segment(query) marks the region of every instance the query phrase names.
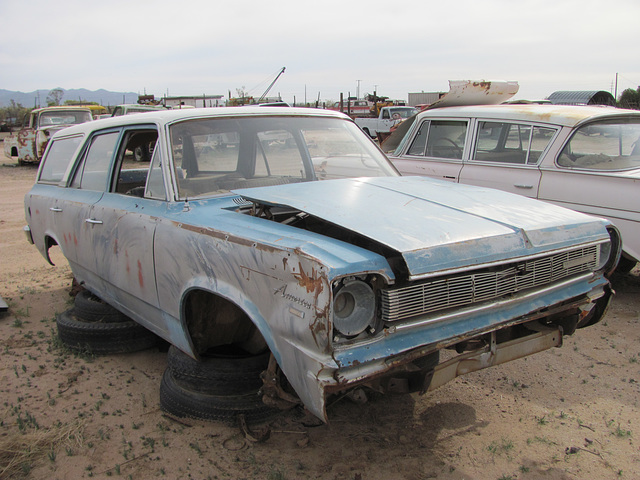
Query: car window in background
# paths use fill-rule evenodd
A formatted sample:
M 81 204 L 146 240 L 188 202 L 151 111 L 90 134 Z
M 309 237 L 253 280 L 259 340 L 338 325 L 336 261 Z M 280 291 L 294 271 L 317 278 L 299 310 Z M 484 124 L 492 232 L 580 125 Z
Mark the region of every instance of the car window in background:
M 82 136 L 75 136 L 57 140 L 51 144 L 40 173 L 39 181 L 49 183 L 57 183 L 61 181 L 68 166 L 75 156 L 75 153 L 82 140 Z
M 640 167 L 640 122 L 626 122 L 622 123 L 610 122 L 603 122 L 586 125 L 578 129 L 564 148 L 558 158 L 558 165 L 565 167 L 570 167 L 594 170 L 622 170 Z
M 423 123 L 410 148 L 407 155 L 427 156 L 441 158 L 458 159 L 462 159 L 466 136 L 467 128 L 467 121 L 431 120 L 433 121 Z
M 478 127 L 475 150 L 472 160 L 487 162 L 495 162 L 517 164 L 536 164 L 541 154 L 547 147 L 553 136 L 555 129 L 516 123 L 480 121 Z
M 72 186 L 78 188 L 89 190 L 103 191 L 107 188 L 111 164 L 120 132 L 118 131 L 95 136 L 92 140 L 87 152 L 84 157 L 83 161 L 75 175 Z

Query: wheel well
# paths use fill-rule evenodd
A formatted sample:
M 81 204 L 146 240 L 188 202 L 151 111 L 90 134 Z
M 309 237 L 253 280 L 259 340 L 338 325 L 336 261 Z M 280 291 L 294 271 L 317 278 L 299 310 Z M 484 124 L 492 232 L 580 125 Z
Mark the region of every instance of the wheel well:
M 50 257 L 49 252 L 50 248 L 54 246 L 58 246 L 57 242 L 54 238 L 50 236 L 46 236 L 45 239 L 44 246 L 45 244 L 45 257 L 48 262 L 52 265 L 55 265 L 52 261 Z
M 197 355 L 202 354 L 211 348 L 228 345 L 235 346 L 253 354 L 261 353 L 267 349 L 267 345 L 259 330 L 244 311 L 231 301 L 220 296 L 204 290 L 191 290 L 184 301 L 184 316 L 186 325 Z

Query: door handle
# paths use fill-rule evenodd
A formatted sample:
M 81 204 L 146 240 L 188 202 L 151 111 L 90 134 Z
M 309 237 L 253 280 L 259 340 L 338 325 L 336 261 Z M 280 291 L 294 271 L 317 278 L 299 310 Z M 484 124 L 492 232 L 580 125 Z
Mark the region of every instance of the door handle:
M 50 209 L 49 210 L 53 212 L 61 212 L 63 211 L 62 208 L 58 207 L 50 207 Z
M 86 221 L 84 222 L 91 224 L 100 224 L 104 223 L 102 221 L 89 218 L 84 220 Z
M 444 175 L 443 178 L 448 179 L 450 179 L 455 180 L 456 178 L 457 177 L 453 176 Z
M 533 185 L 521 184 L 514 184 L 514 185 L 516 188 L 531 189 L 533 188 Z

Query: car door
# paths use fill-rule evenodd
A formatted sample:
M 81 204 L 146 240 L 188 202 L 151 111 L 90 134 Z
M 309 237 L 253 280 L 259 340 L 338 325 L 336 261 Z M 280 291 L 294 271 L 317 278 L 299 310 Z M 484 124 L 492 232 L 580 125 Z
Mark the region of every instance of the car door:
M 541 175 L 539 167 L 539 162 L 556 132 L 553 128 L 505 121 L 479 120 L 475 122 L 473 148 L 472 153 L 464 165 L 460 174 L 460 183 L 499 189 L 533 198 L 537 198 Z
M 111 299 L 131 312 L 136 312 L 143 318 L 153 318 L 158 302 L 155 274 L 153 241 L 159 212 L 166 207 L 164 185 L 154 193 L 156 198 L 151 198 L 147 181 L 149 177 L 150 163 L 137 162 L 131 152 L 138 146 L 157 141 L 158 134 L 155 126 L 141 125 L 122 129 L 119 135 L 119 141 L 113 161 L 114 165 L 107 190 L 97 203 L 93 206 L 89 221 L 92 225 L 93 233 L 92 243 L 96 260 L 97 275 L 101 277 Z M 159 156 L 159 151 L 153 154 Z
M 435 119 L 427 118 L 422 121 L 418 128 L 414 130 L 413 138 L 409 142 L 404 153 L 397 157 L 392 157 L 391 160 L 403 175 L 417 175 L 457 182 L 463 165 L 463 160 L 467 145 L 469 119 Z
M 111 176 L 112 165 L 120 135 L 120 129 L 111 129 L 97 132 L 89 138 L 80 160 L 72 173 L 72 179 L 66 191 L 67 195 L 61 203 L 62 211 L 60 215 L 62 229 L 68 233 L 68 241 L 73 243 L 74 256 L 69 260 L 77 280 L 85 283 L 95 293 L 103 295 L 106 290 L 104 266 L 109 264 L 109 259 L 104 257 L 104 252 L 97 248 L 101 243 L 102 223 L 94 216 L 95 205 L 104 195 Z

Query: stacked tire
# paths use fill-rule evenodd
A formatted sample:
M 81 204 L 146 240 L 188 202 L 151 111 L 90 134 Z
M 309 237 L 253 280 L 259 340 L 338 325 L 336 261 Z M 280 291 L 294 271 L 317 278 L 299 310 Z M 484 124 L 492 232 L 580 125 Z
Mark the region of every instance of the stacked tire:
M 201 356 L 201 360 L 195 360 L 171 345 L 168 352 L 167 361 L 168 365 L 163 377 L 160 389 L 160 404 L 165 411 L 176 416 L 218 421 L 229 423 L 235 422 L 242 415 L 248 424 L 255 424 L 269 419 L 278 411 L 265 405 L 261 399 L 260 391 L 262 384 L 260 373 L 267 369 L 270 355 L 270 351 L 257 355 L 252 355 L 239 351 L 212 350 Z
M 154 334 L 97 297 L 87 290 L 83 290 L 76 295 L 74 307 L 60 314 L 56 318 L 59 339 L 67 347 L 73 350 L 98 355 L 103 355 L 136 352 L 157 345 L 158 337 Z

